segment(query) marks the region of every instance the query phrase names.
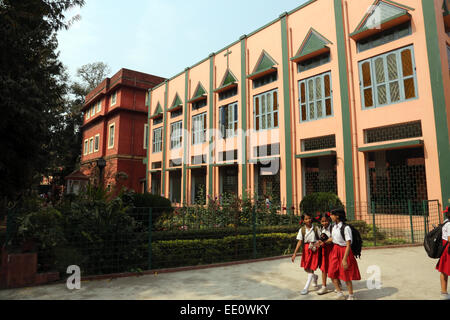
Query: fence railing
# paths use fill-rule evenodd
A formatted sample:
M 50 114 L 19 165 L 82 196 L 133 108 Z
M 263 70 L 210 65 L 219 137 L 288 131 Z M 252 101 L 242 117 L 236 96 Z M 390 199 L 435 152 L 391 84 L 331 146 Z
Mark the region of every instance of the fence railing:
M 111 210 L 95 210 L 61 218 L 58 224 L 51 225 L 54 230 L 42 230 L 38 239 L 28 239 L 35 242 L 33 250 L 37 251 L 40 271 L 59 271 L 63 278 L 68 265 L 76 265 L 80 267 L 83 276 L 152 270 L 244 260 L 292 254 L 297 242 L 296 237 L 300 227 L 301 216 L 299 208 L 283 208 L 276 210 L 263 206 L 254 206 L 237 210 L 198 206 L 171 209 L 163 208 L 135 208 L 116 213 Z M 406 204 L 391 204 L 388 211 L 374 203 L 345 205 L 346 209 L 354 218 L 349 221 L 361 232 L 365 246 L 376 246 L 421 243 L 426 233 L 434 226 L 443 221 L 438 201 L 427 201 L 422 203 L 422 212 L 414 211 L 412 201 Z M 23 249 L 23 239 L 17 236 L 19 225 L 24 222 L 13 212 L 9 212 L 7 223 L 7 235 L 4 244 L 8 250 L 19 252 Z

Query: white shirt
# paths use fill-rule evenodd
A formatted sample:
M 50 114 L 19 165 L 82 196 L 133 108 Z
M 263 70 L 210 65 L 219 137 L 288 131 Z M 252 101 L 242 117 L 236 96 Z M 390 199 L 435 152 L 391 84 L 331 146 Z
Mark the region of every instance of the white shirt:
M 338 245 L 341 246 L 347 246 L 346 241 L 351 241 L 352 243 L 352 236 L 351 229 L 348 225 L 344 230 L 345 241 L 342 237 L 341 234 L 341 228 L 343 224 L 341 221 L 340 223 L 334 226 L 332 230 L 332 235 L 333 243 Z
M 447 218 L 444 222 L 445 224 L 442 229 L 442 239 L 448 241 L 448 237 L 450 236 L 450 223 L 445 223 L 449 221 Z
M 331 238 L 332 231 L 332 227 L 333 227 L 331 223 L 330 224 L 326 229 L 322 227 L 319 235 L 323 234 L 323 233 L 327 235 L 329 239 L 330 238 Z
M 319 239 L 316 239 L 314 231 L 314 227 L 312 227 L 309 229 L 305 225 L 305 239 L 303 239 L 302 230 L 302 228 L 300 228 L 300 229 L 297 236 L 297 240 L 304 240 L 305 243 L 312 243 L 318 240 Z

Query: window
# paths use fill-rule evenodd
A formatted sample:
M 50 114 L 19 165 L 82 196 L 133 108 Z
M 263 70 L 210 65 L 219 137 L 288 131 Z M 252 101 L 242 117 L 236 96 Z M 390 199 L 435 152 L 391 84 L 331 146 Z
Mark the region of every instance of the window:
M 301 122 L 322 119 L 333 115 L 332 104 L 331 74 L 330 72 L 329 72 L 324 74 L 323 74 L 306 79 L 299 82 L 299 94 L 300 116 Z
M 277 128 L 278 126 L 278 90 L 276 89 L 271 91 L 258 95 L 254 97 L 254 115 L 255 129 L 256 131 Z
M 99 134 L 95 136 L 94 139 L 94 151 L 97 152 L 99 151 L 99 144 L 100 136 Z
M 448 62 L 448 67 L 450 71 L 450 47 L 448 44 L 447 46 L 447 50 Z
M 171 131 L 170 135 L 171 139 L 170 149 L 177 149 L 182 147 L 182 121 L 181 121 L 171 124 Z
M 170 113 L 172 115 L 169 117 L 173 118 L 176 118 L 182 115 L 183 113 L 183 109 L 181 108 L 177 110 Z
M 148 148 L 148 142 L 149 128 L 148 124 L 145 124 L 144 127 L 144 137 L 143 148 L 146 149 Z
M 90 109 L 87 109 L 89 110 L 85 113 L 86 115 L 86 119 L 87 121 L 90 117 Z
M 238 88 L 236 87 L 230 89 L 219 93 L 219 101 L 235 96 L 238 94 Z
M 357 41 L 358 51 L 360 52 L 368 50 L 402 38 L 408 36 L 412 34 L 411 23 L 410 21 L 403 24 L 386 30 L 364 39 Z
M 160 117 L 154 118 L 153 123 L 153 125 L 157 125 L 162 123 L 163 122 L 163 118 L 162 116 Z
M 378 107 L 401 102 L 412 99 L 417 97 L 417 83 L 413 47 L 411 46 L 394 51 L 360 62 L 359 66 L 360 72 L 360 79 L 362 102 L 363 109 Z
M 95 114 L 95 106 L 94 104 L 91 108 L 91 116 L 92 118 Z
M 202 100 L 195 102 L 192 104 L 192 110 L 197 110 L 206 106 L 207 104 L 207 99 L 202 99 Z
M 93 153 L 93 140 L 95 139 L 91 138 L 89 140 L 89 154 Z
M 261 77 L 253 80 L 253 88 L 257 88 L 273 82 L 277 81 L 278 77 L 277 78 L 278 73 L 277 72 L 273 72 L 273 73 L 268 74 Z
M 84 142 L 84 155 L 87 155 L 88 153 L 88 142 L 87 138 Z
M 117 91 L 115 91 L 111 96 L 111 106 L 115 105 L 116 104 L 117 96 Z
M 152 151 L 153 153 L 157 153 L 162 151 L 162 127 L 158 128 L 153 130 L 153 147 Z
M 206 129 L 207 125 L 206 122 L 207 120 L 206 113 L 203 113 L 192 117 L 192 145 L 201 144 L 205 142 L 206 142 Z
M 108 145 L 108 149 L 110 149 L 114 147 L 115 129 L 115 124 L 111 124 L 109 127 L 109 136 Z
M 221 135 L 223 139 L 236 136 L 238 127 L 238 103 L 233 103 L 228 105 L 227 105 L 220 108 L 219 120 L 219 124 Z
M 100 100 L 99 102 L 98 100 L 97 107 L 97 113 L 101 112 L 102 105 Z
M 298 71 L 299 73 L 326 64 L 326 63 L 330 62 L 330 54 L 329 52 L 323 54 L 304 61 L 298 63 Z

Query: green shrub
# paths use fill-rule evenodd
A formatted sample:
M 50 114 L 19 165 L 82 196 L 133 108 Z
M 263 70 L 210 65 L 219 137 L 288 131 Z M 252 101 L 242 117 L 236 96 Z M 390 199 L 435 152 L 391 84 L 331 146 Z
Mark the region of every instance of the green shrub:
M 380 241 L 385 239 L 386 238 L 386 234 L 385 233 L 380 231 L 379 228 L 375 227 L 375 234 L 374 232 L 373 225 L 368 225 L 368 231 L 366 235 L 366 239 L 369 240 L 375 240 Z M 376 238 L 373 236 L 376 235 Z
M 302 213 L 306 213 L 315 214 L 318 212 L 322 213 L 330 211 L 334 209 L 344 207 L 341 201 L 337 195 L 333 193 L 320 192 L 318 193 L 313 193 L 308 195 L 304 197 L 300 204 L 300 209 Z
M 205 239 L 217 239 L 237 235 L 249 235 L 253 234 L 253 227 L 242 227 L 232 228 L 228 227 L 226 228 L 218 228 L 202 229 L 182 231 L 160 231 L 152 233 L 152 241 L 171 240 L 182 240 Z M 297 225 L 269 226 L 258 227 L 256 230 L 257 234 L 284 233 L 291 233 L 298 232 L 300 227 L 297 223 Z
M 159 241 L 152 243 L 152 259 L 153 263 L 152 268 L 156 269 L 163 268 L 170 268 L 184 266 L 191 266 L 249 259 L 253 258 L 253 235 L 239 235 L 216 239 L 186 240 L 179 240 Z M 285 254 L 287 249 L 293 247 L 296 242 L 296 233 L 289 234 L 273 233 L 271 234 L 260 234 L 256 236 L 256 244 L 257 258 L 267 257 L 281 255 Z
M 401 238 L 388 238 L 382 241 L 383 246 L 384 245 L 400 245 L 409 243 L 409 242 Z

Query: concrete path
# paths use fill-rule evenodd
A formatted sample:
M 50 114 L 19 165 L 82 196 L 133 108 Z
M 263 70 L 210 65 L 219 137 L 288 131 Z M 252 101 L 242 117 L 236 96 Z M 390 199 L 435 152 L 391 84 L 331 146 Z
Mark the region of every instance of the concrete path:
M 93 281 L 82 281 L 80 290 L 69 291 L 64 284 L 59 284 L 30 288 L 6 290 L 0 290 L 0 300 L 27 299 L 60 300 L 70 299 L 85 300 L 93 299 L 108 300 L 231 300 L 329 300 L 334 298 L 334 292 L 319 297 L 314 291 L 305 296 L 300 295 L 307 277 L 305 272 L 299 267 L 300 257 L 293 264 L 290 259 L 284 259 L 215 268 L 109 280 Z M 430 300 L 439 299 L 440 293 L 439 272 L 434 269 L 438 260 L 429 259 L 422 246 L 406 248 L 363 250 L 362 259 L 358 261 L 362 280 L 354 283 L 355 294 L 358 300 Z M 366 272 L 370 266 L 378 266 L 381 273 L 381 289 L 368 290 L 367 281 L 372 275 Z M 320 279 L 321 271 L 317 273 Z

